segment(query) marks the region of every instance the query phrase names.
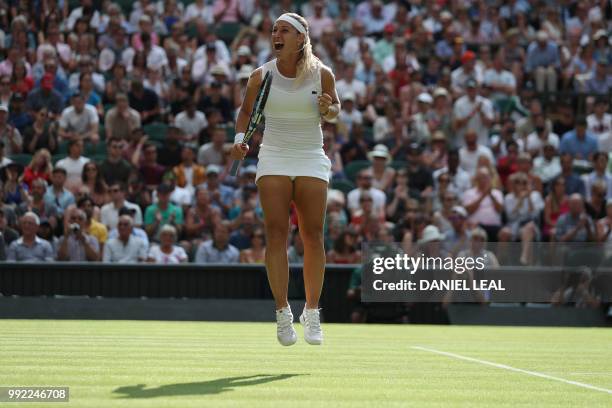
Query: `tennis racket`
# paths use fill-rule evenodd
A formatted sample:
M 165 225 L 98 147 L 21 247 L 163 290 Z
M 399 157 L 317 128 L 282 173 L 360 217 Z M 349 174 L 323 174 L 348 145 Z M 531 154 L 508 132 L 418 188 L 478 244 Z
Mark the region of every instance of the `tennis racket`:
M 265 75 L 258 92 L 245 134 L 241 143 L 243 144 L 247 144 L 258 126 L 264 117 L 263 112 L 269 93 L 272 80 L 271 72 L 269 70 Z M 231 176 L 236 176 L 241 160 L 234 160 L 230 172 Z

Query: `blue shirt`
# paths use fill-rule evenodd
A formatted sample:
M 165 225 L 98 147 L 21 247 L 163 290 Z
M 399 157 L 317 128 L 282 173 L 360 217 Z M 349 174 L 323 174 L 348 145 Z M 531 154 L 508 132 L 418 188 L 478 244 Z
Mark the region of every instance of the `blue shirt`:
M 541 48 L 537 42 L 532 42 L 528 47 L 526 59 L 525 71 L 529 73 L 539 67 L 543 67 L 552 66 L 556 68 L 560 68 L 560 60 L 558 47 L 553 41 L 549 41 L 544 49 Z
M 65 189 L 58 195 L 55 194 L 53 187 L 49 187 L 46 192 L 44 196 L 44 200 L 47 205 L 54 205 L 57 209 L 60 216 L 68 206 L 75 203 L 75 199 L 73 194 L 69 191 Z
M 53 262 L 55 257 L 51 244 L 47 241 L 36 236 L 32 246 L 29 246 L 24 243 L 22 238 L 12 242 L 7 251 L 7 260 L 10 261 L 33 262 Z
M 568 153 L 575 157 L 578 156 L 582 159 L 588 159 L 591 154 L 597 152 L 598 148 L 597 138 L 588 131 L 585 131 L 585 135 L 583 139 L 578 138 L 575 130 L 571 130 L 563 135 L 560 145 L 560 154 Z

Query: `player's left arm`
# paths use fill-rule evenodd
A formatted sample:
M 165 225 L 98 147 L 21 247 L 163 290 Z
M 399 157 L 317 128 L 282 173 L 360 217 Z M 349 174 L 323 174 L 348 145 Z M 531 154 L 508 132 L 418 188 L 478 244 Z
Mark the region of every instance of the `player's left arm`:
M 335 85 L 335 78 L 331 70 L 327 67 L 323 66 L 321 69 L 321 77 L 322 95 L 318 96 L 319 111 L 325 120 L 332 120 L 337 117 L 340 112 L 340 104 Z

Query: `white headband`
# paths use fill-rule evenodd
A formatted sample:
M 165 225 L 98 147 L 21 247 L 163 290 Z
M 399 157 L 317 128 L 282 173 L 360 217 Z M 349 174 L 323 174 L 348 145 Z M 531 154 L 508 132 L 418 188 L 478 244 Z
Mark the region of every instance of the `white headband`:
M 284 21 L 290 24 L 297 30 L 301 33 L 305 35 L 307 34 L 305 28 L 298 20 L 287 14 L 283 14 L 275 21 Z

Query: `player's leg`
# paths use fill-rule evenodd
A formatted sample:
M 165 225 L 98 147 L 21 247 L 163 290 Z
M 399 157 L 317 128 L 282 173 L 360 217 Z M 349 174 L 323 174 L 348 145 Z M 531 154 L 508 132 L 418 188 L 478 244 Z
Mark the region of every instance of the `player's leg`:
M 288 269 L 287 244 L 289 225 L 289 213 L 293 192 L 293 184 L 288 176 L 262 176 L 257 182 L 260 200 L 264 214 L 264 222 L 266 237 L 266 243 L 265 262 L 270 285 L 275 301 L 277 310 L 288 305 L 287 298 L 289 273 Z
M 264 214 L 264 221 L 266 237 L 266 246 L 265 261 L 268 279 L 274 298 L 276 306 L 277 338 L 282 345 L 289 346 L 296 342 L 297 337 L 293 324 L 293 315 L 288 304 L 288 283 L 289 275 L 287 251 L 287 244 L 289 225 L 289 210 L 293 192 L 293 184 L 287 176 L 261 176 L 257 182 L 260 200 Z
M 297 209 L 300 233 L 304 246 L 304 263 L 303 272 L 306 295 L 306 304 L 299 321 L 304 325 L 304 332 L 305 340 L 310 344 L 317 345 L 322 343 L 323 336 L 320 324 L 320 318 L 318 306 L 323 283 L 325 267 L 325 253 L 323 235 L 323 227 L 325 215 L 327 194 L 327 182 L 313 177 L 298 177 L 294 182 L 294 200 Z
M 318 308 L 318 305 L 322 287 L 326 261 L 324 245 L 323 228 L 326 208 L 327 192 L 327 183 L 323 180 L 312 177 L 297 177 L 295 181 L 294 196 L 299 222 L 299 230 L 304 246 L 304 266 L 303 270 L 306 295 L 306 306 L 310 309 Z

